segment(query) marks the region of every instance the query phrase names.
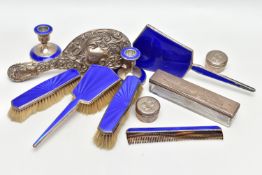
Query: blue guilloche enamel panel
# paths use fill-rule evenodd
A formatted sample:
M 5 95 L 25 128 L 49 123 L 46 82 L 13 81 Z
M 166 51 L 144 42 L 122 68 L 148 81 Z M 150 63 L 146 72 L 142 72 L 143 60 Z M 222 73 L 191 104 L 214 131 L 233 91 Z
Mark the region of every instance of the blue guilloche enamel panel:
M 141 57 L 137 60 L 136 65 L 147 70 L 154 71 L 161 69 L 165 71 L 175 75 L 179 77 L 183 77 L 184 75 L 190 67 L 192 63 L 193 53 L 192 49 L 189 48 L 172 39 L 164 34 L 153 27 L 149 25 L 147 25 L 142 32 L 134 42 L 133 46 L 139 49 L 141 53 Z
M 85 74 L 76 87 L 73 91 L 74 96 L 78 98 L 79 99 L 83 100 L 87 103 L 91 102 L 97 98 L 100 94 L 106 91 L 112 86 L 118 82 L 120 81 L 120 79 L 116 73 L 111 69 L 107 67 L 102 66 L 93 64 L 89 68 Z M 99 81 L 96 80 L 100 79 L 99 80 Z
M 139 79 L 135 76 L 127 76 L 125 80 L 123 81 L 122 85 L 113 98 L 108 107 L 99 125 L 98 129 L 105 133 L 113 133 L 116 127 L 118 126 L 119 122 L 123 116 L 130 106 L 138 87 L 141 83 L 140 79 Z
M 19 96 L 12 100 L 12 106 L 16 108 L 21 108 L 25 105 L 29 103 L 31 103 L 35 101 L 41 97 L 53 92 L 54 91 L 67 84 L 76 79 L 80 78 L 81 75 L 80 74 L 76 69 L 70 69 L 60 74 L 41 83 L 27 91 Z
M 115 84 L 120 81 L 120 79 L 115 72 L 111 69 L 107 67 L 93 64 L 89 68 L 76 87 L 74 88 L 73 93 L 75 95 L 75 99 L 70 102 L 67 106 L 50 125 L 36 141 L 33 145 L 33 147 L 37 147 L 50 133 L 54 131 L 55 128 L 64 120 L 70 116 L 69 114 L 75 111 L 76 110 L 79 103 L 88 103 L 86 104 L 92 103 L 95 99 L 106 91 Z

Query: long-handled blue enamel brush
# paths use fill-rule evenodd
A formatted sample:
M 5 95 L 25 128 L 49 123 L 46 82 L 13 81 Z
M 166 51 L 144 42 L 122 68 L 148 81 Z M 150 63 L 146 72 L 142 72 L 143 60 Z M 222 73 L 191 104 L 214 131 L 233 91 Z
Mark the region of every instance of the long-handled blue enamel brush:
M 145 81 L 146 77 L 145 72 L 137 67 L 133 67 L 134 65 L 133 63 L 129 70 L 125 69 L 121 69 L 117 72 L 121 78 L 125 78 L 121 86 L 113 98 L 108 107 L 98 127 L 98 129 L 94 138 L 94 142 L 98 147 L 106 149 L 112 149 L 116 142 L 118 134 L 122 126 L 127 118 L 128 114 L 127 114 L 130 107 L 136 100 L 139 96 L 142 89 L 141 84 Z M 139 58 L 140 54 L 139 50 L 135 48 L 124 48 L 121 53 L 122 58 L 128 61 L 134 61 Z
M 60 74 L 41 83 L 22 94 L 17 97 L 11 101 L 11 107 L 8 114 L 11 120 L 18 122 L 22 122 L 28 118 L 32 114 L 42 110 L 46 109 L 54 104 L 64 97 L 64 95 L 69 94 L 76 85 L 81 76 L 79 72 L 75 69 L 70 69 Z
M 111 69 L 107 67 L 96 65 L 91 65 L 90 67 L 73 91 L 74 98 L 68 105 L 53 122 L 34 143 L 32 147 L 37 147 L 51 132 L 55 130 L 56 127 L 69 117 L 69 115 L 76 111 L 84 112 L 88 114 L 96 112 L 100 110 L 109 103 L 114 94 L 118 88 L 118 86 L 120 79 L 115 72 Z

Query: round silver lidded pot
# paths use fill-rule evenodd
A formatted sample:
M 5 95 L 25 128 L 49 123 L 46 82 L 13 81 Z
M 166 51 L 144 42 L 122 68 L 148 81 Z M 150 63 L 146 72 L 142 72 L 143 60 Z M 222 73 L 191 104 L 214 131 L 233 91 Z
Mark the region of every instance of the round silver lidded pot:
M 158 100 L 153 97 L 148 96 L 144 96 L 139 98 L 136 103 L 136 115 L 139 120 L 145 123 L 150 123 L 155 121 L 158 117 L 158 116 L 160 109 L 160 104 Z
M 227 64 L 228 60 L 228 59 L 227 55 L 223 52 L 219 50 L 213 50 L 209 52 L 208 52 L 206 56 L 206 61 L 205 66 L 207 69 L 216 73 L 221 73 L 225 68 Z

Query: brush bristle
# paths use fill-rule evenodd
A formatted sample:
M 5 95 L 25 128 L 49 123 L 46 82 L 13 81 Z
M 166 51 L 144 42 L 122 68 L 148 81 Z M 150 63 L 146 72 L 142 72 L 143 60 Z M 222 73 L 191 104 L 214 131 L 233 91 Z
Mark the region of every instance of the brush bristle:
M 75 87 L 78 84 L 79 80 L 80 79 L 77 79 L 60 88 L 56 90 L 52 93 L 45 97 L 36 101 L 35 103 L 31 104 L 22 110 L 15 108 L 12 105 L 8 113 L 9 116 L 12 121 L 21 122 L 25 121 L 31 115 L 39 111 L 45 110 L 62 99 L 65 95 L 69 94 Z
M 77 111 L 85 114 L 92 114 L 97 112 L 101 110 L 106 106 L 107 106 L 112 99 L 114 95 L 120 86 L 120 82 L 117 83 L 111 87 L 101 95 L 95 100 L 92 103 L 88 104 L 80 103 L 77 109 Z
M 97 146 L 101 148 L 110 150 L 111 149 L 115 146 L 119 132 L 126 120 L 127 120 L 130 109 L 130 108 L 125 112 L 118 125 L 113 133 L 105 133 L 101 131 L 98 129 L 94 137 L 94 142 Z M 139 85 L 138 89 L 135 94 L 131 104 L 134 104 L 136 102 L 142 91 L 142 87 L 143 86 Z

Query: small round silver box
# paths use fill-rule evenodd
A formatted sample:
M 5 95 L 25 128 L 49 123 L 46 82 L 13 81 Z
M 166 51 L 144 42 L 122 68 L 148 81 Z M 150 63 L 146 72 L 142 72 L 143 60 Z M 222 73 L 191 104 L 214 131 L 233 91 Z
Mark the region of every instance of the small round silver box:
M 219 50 L 213 50 L 209 52 L 208 52 L 206 56 L 206 62 L 205 67 L 209 70 L 217 73 L 221 73 L 225 68 L 227 64 L 228 60 L 228 59 L 227 55 L 223 52 Z
M 139 98 L 136 103 L 136 115 L 139 120 L 143 122 L 148 123 L 154 122 L 157 118 L 160 110 L 160 104 L 158 100 L 153 97 L 148 96 L 144 96 L 144 97 Z

